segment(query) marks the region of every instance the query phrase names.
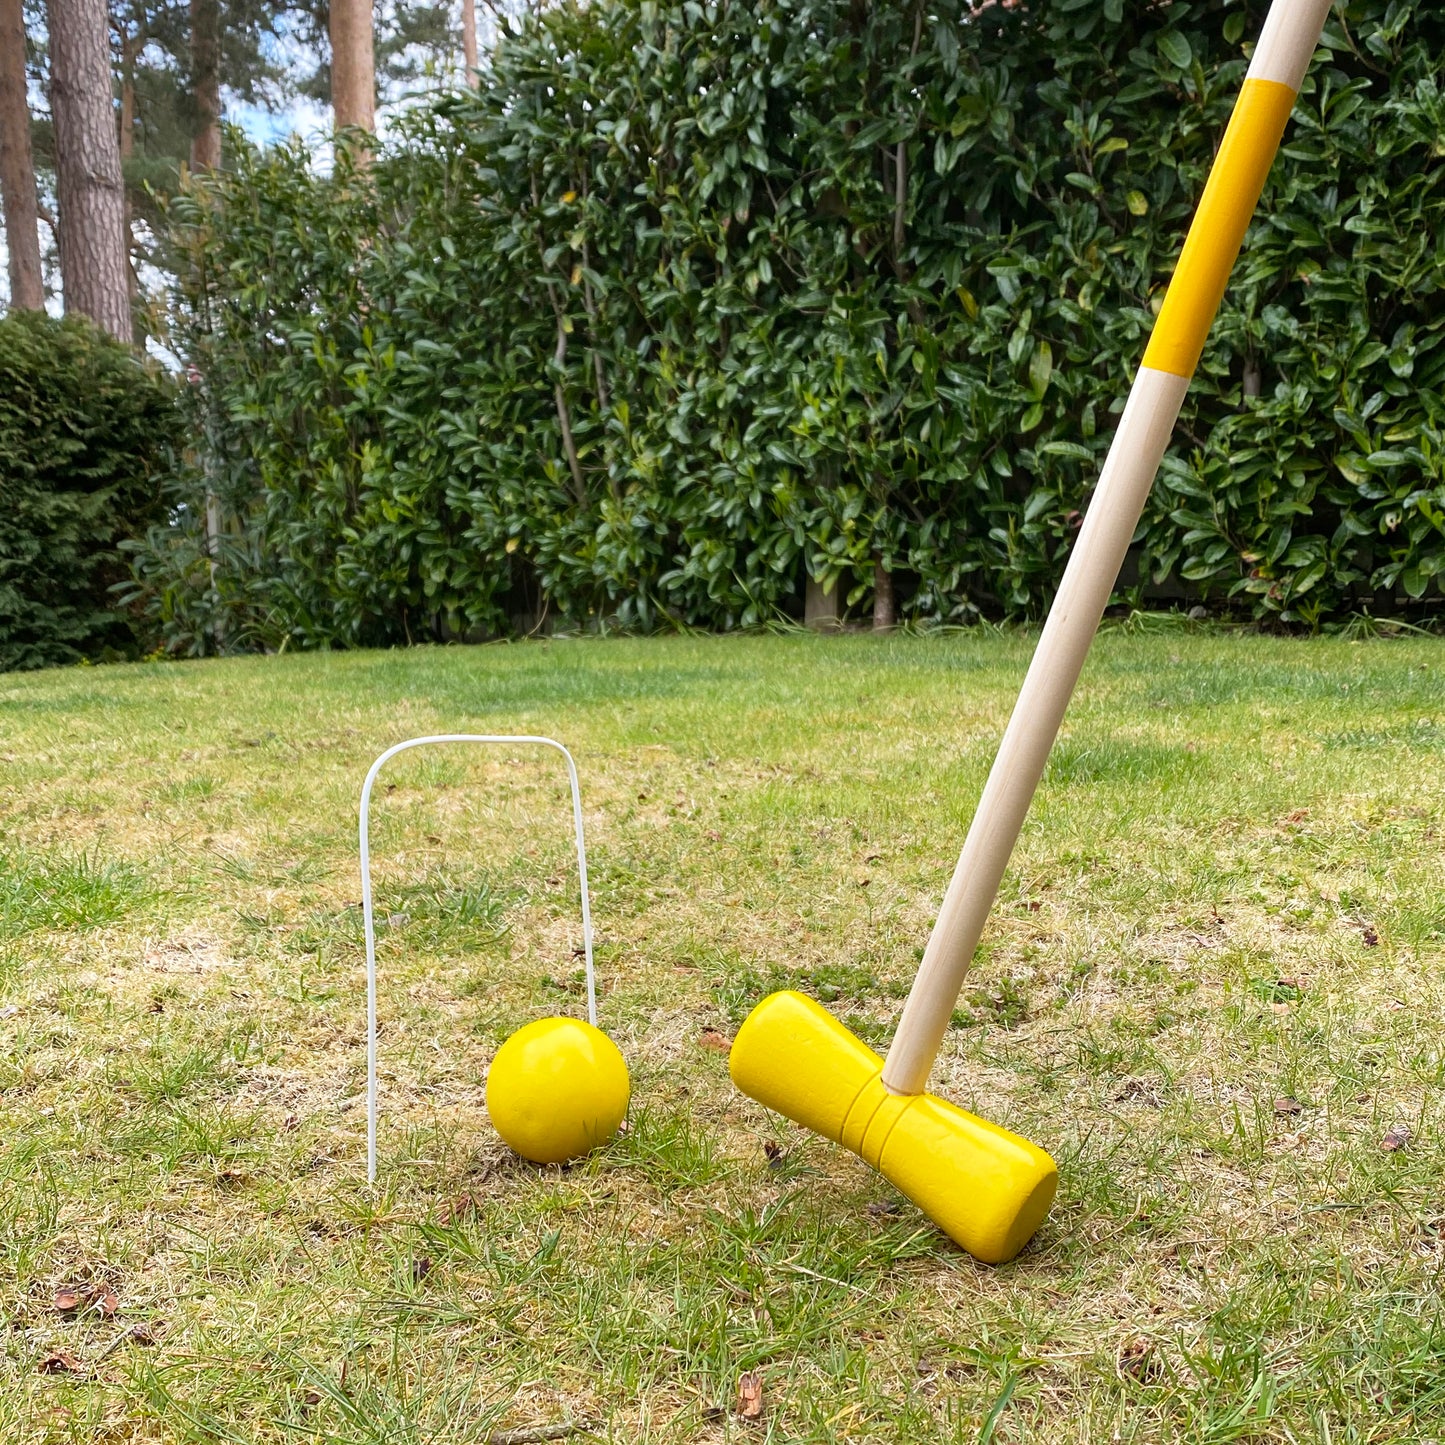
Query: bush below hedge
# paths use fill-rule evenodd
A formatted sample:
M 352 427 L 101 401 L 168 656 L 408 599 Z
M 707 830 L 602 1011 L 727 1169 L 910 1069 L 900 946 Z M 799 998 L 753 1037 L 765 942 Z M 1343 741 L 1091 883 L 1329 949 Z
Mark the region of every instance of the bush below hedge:
M 84 320 L 17 311 L 0 318 L 0 616 L 0 671 L 134 653 L 141 644 L 135 614 L 118 604 L 110 589 L 129 574 L 117 544 L 163 517 L 161 474 L 171 467 L 181 421 L 167 377 Z

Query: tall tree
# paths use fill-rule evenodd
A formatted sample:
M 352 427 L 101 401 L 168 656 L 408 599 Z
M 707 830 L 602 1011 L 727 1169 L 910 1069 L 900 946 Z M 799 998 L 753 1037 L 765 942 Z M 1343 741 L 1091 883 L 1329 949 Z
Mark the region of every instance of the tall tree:
M 330 0 L 329 28 L 332 54 L 331 73 L 334 124 L 338 130 L 351 127 L 374 131 L 375 116 L 374 35 L 372 0 Z
M 268 0 L 274 6 L 282 5 L 289 48 L 284 84 L 276 89 L 335 107 L 350 87 L 345 73 L 347 37 L 358 29 L 369 38 L 371 86 L 365 88 L 366 94 L 391 96 L 438 87 L 442 76 L 455 73 L 458 47 L 457 0 L 378 0 L 357 6 L 350 27 L 330 0 Z M 232 10 L 268 2 L 264 0 L 222 0 L 224 45 L 223 74 L 228 93 L 234 85 L 229 59 Z M 487 26 L 473 24 L 479 47 L 485 42 Z M 488 5 L 515 6 L 516 0 L 483 0 Z M 313 67 L 305 64 L 304 56 L 325 57 Z
M 55 139 L 60 263 L 66 310 L 87 315 L 121 341 L 131 341 L 125 205 L 112 87 L 106 0 L 47 0 L 50 59 L 50 97 Z
M 26 39 L 21 0 L 0 0 L 0 200 L 5 221 L 11 308 L 42 310 L 44 301 L 38 233 L 38 202 L 31 144 L 26 68 Z
M 478 60 L 476 6 L 475 0 L 462 0 L 461 10 L 462 22 L 462 33 L 465 81 L 468 86 L 475 88 L 477 84 L 477 64 Z
M 221 73 L 221 17 L 219 0 L 189 0 L 192 85 L 197 127 L 190 146 L 190 164 L 193 169 L 216 169 L 221 162 L 221 102 L 220 95 Z

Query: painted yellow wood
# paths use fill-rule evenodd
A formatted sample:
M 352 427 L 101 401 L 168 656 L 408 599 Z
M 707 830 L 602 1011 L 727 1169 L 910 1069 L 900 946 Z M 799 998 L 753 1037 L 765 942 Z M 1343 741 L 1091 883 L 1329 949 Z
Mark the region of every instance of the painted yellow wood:
M 1144 356 L 1143 366 L 1187 378 L 1193 375 L 1294 103 L 1296 91 L 1276 81 L 1246 78 L 1208 180 Z

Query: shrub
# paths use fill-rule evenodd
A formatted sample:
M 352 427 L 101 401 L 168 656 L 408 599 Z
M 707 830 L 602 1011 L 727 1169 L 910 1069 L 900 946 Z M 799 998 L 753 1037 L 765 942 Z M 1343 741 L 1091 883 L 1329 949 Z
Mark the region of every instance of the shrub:
M 117 542 L 161 517 L 161 475 L 178 435 L 178 420 L 167 378 L 86 321 L 19 312 L 0 318 L 0 622 L 0 669 L 27 668 L 134 652 L 139 644 L 133 616 L 115 602 L 109 589 L 127 573 Z
M 176 342 L 202 375 L 193 434 L 209 436 L 210 473 L 177 480 L 176 529 L 157 533 L 137 561 L 143 589 L 181 647 L 201 647 L 216 608 L 230 637 L 314 645 L 502 631 L 544 606 L 562 622 L 730 627 L 795 611 L 806 575 L 865 605 L 882 573 L 895 573 L 904 613 L 925 620 L 1042 612 L 1051 597 L 1264 13 L 1257 0 L 1035 0 L 975 9 L 961 0 L 864 6 L 845 0 L 599 1 L 544 7 L 502 40 L 473 94 L 449 95 L 407 114 L 366 173 L 316 174 L 300 147 L 239 155 L 236 174 L 199 185 L 172 206 Z M 1141 529 L 1123 598 L 1181 585 L 1279 620 L 1310 625 L 1357 606 L 1437 596 L 1445 563 L 1442 425 L 1445 160 L 1440 153 L 1445 16 L 1422 0 L 1352 0 L 1336 7 Z M 230 527 L 213 587 L 196 517 L 203 489 L 226 499 Z

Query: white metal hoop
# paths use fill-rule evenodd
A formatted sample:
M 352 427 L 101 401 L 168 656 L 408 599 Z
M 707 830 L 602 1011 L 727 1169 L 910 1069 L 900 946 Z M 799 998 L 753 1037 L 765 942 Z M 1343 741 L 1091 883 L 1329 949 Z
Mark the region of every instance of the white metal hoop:
M 463 743 L 470 744 L 537 745 L 554 749 L 564 758 L 569 776 L 580 888 L 588 1019 L 596 1027 L 597 1019 L 593 942 L 580 790 L 575 762 L 566 747 L 552 738 L 538 736 L 446 734 L 416 737 L 393 745 L 376 758 L 367 773 L 361 793 L 359 820 L 359 842 L 367 968 L 367 1158 L 368 1182 L 375 1182 L 377 1167 L 378 1079 L 377 1070 L 377 982 L 373 896 L 370 864 L 369 811 L 372 786 L 382 767 L 398 753 L 425 745 Z

